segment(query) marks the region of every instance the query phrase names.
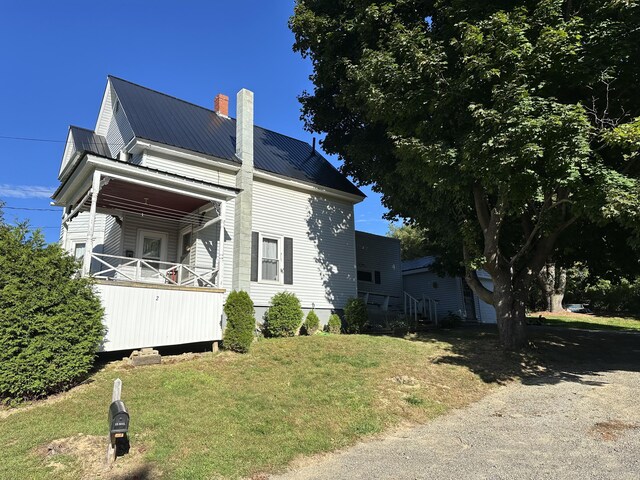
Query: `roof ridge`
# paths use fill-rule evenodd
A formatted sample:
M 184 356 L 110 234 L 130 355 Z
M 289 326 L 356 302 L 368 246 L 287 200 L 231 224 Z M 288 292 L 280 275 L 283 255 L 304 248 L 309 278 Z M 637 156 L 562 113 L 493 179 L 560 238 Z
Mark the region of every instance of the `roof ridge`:
M 71 125 L 70 123 L 69 127 L 70 129 L 73 128 L 82 130 L 87 131 L 99 136 L 103 136 L 98 134 L 93 130 L 88 128 L 82 127 L 75 125 Z
M 160 91 L 113 75 L 108 75 L 108 78 L 111 78 L 122 81 L 131 85 L 142 88 L 149 91 L 181 102 L 207 111 L 211 113 L 218 113 L 213 110 L 203 106 Z M 260 125 L 254 124 L 254 128 L 259 128 L 297 141 L 305 144 L 309 146 L 313 146 L 309 142 L 274 130 Z M 237 121 L 236 117 L 218 115 L 220 118 Z
M 218 113 L 208 108 L 180 98 L 151 88 L 119 77 L 112 75 L 108 75 L 108 78 L 112 78 L 149 91 L 184 103 L 207 111 L 211 113 Z M 225 117 L 231 119 L 233 117 Z M 220 118 L 226 118 L 222 117 Z

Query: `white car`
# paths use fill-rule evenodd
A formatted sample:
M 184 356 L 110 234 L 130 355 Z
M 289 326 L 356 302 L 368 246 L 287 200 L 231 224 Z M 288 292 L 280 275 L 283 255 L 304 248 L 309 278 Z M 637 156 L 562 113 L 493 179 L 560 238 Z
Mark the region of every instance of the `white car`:
M 570 304 L 566 306 L 566 310 L 573 313 L 580 313 L 589 314 L 593 312 L 588 308 L 586 304 Z

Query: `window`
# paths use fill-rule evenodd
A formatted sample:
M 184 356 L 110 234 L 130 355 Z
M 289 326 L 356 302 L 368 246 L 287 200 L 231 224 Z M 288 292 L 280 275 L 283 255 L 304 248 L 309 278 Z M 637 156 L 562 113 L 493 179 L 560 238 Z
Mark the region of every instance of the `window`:
M 279 281 L 279 243 L 278 239 L 263 237 L 262 242 L 261 279 L 267 281 Z
M 167 251 L 168 235 L 163 232 L 158 232 L 139 230 L 137 242 L 137 257 L 146 260 L 149 267 L 142 266 L 142 276 L 149 276 L 154 274 L 153 269 L 159 269 L 161 265 L 159 262 L 166 261 Z
M 118 113 L 120 108 L 120 104 L 118 100 L 116 100 L 114 110 L 115 113 Z
M 190 253 L 192 245 L 192 230 L 190 226 L 185 229 L 181 230 L 180 242 L 179 251 L 179 259 L 182 264 L 190 264 Z
M 359 270 L 357 272 L 357 277 L 358 281 L 373 283 L 373 275 L 371 271 L 367 271 Z
M 83 241 L 82 243 L 75 243 L 74 248 L 73 254 L 75 259 L 82 262 L 85 254 L 86 245 Z
M 280 283 L 286 285 L 292 285 L 294 276 L 293 258 L 294 246 L 293 238 L 274 235 L 265 235 L 259 232 L 253 231 L 251 238 L 251 273 L 250 277 L 252 282 L 265 282 Z
M 376 271 L 374 272 L 375 280 L 375 284 L 381 284 L 381 275 L 380 271 Z

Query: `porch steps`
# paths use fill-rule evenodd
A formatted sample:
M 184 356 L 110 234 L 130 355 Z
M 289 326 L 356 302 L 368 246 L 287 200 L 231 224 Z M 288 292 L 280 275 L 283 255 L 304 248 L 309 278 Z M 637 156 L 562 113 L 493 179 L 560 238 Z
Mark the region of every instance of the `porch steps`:
M 138 350 L 134 350 L 129 357 L 130 364 L 135 367 L 141 366 L 152 365 L 161 363 L 161 356 L 158 351 L 152 348 L 144 348 L 139 351 Z

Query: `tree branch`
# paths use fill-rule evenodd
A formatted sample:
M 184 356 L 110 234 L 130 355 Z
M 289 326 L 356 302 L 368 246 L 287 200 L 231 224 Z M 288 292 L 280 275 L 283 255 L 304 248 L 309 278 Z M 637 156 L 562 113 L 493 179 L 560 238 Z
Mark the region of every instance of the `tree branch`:
M 463 255 L 465 263 L 465 280 L 474 293 L 487 304 L 494 305 L 494 296 L 493 292 L 485 287 L 477 276 L 477 271 L 470 268 L 469 261 L 469 256 L 466 247 L 463 246 Z
M 473 191 L 474 201 L 476 212 L 479 222 L 483 232 L 487 229 L 489 225 L 490 215 L 489 209 L 484 190 L 478 183 L 473 186 Z

